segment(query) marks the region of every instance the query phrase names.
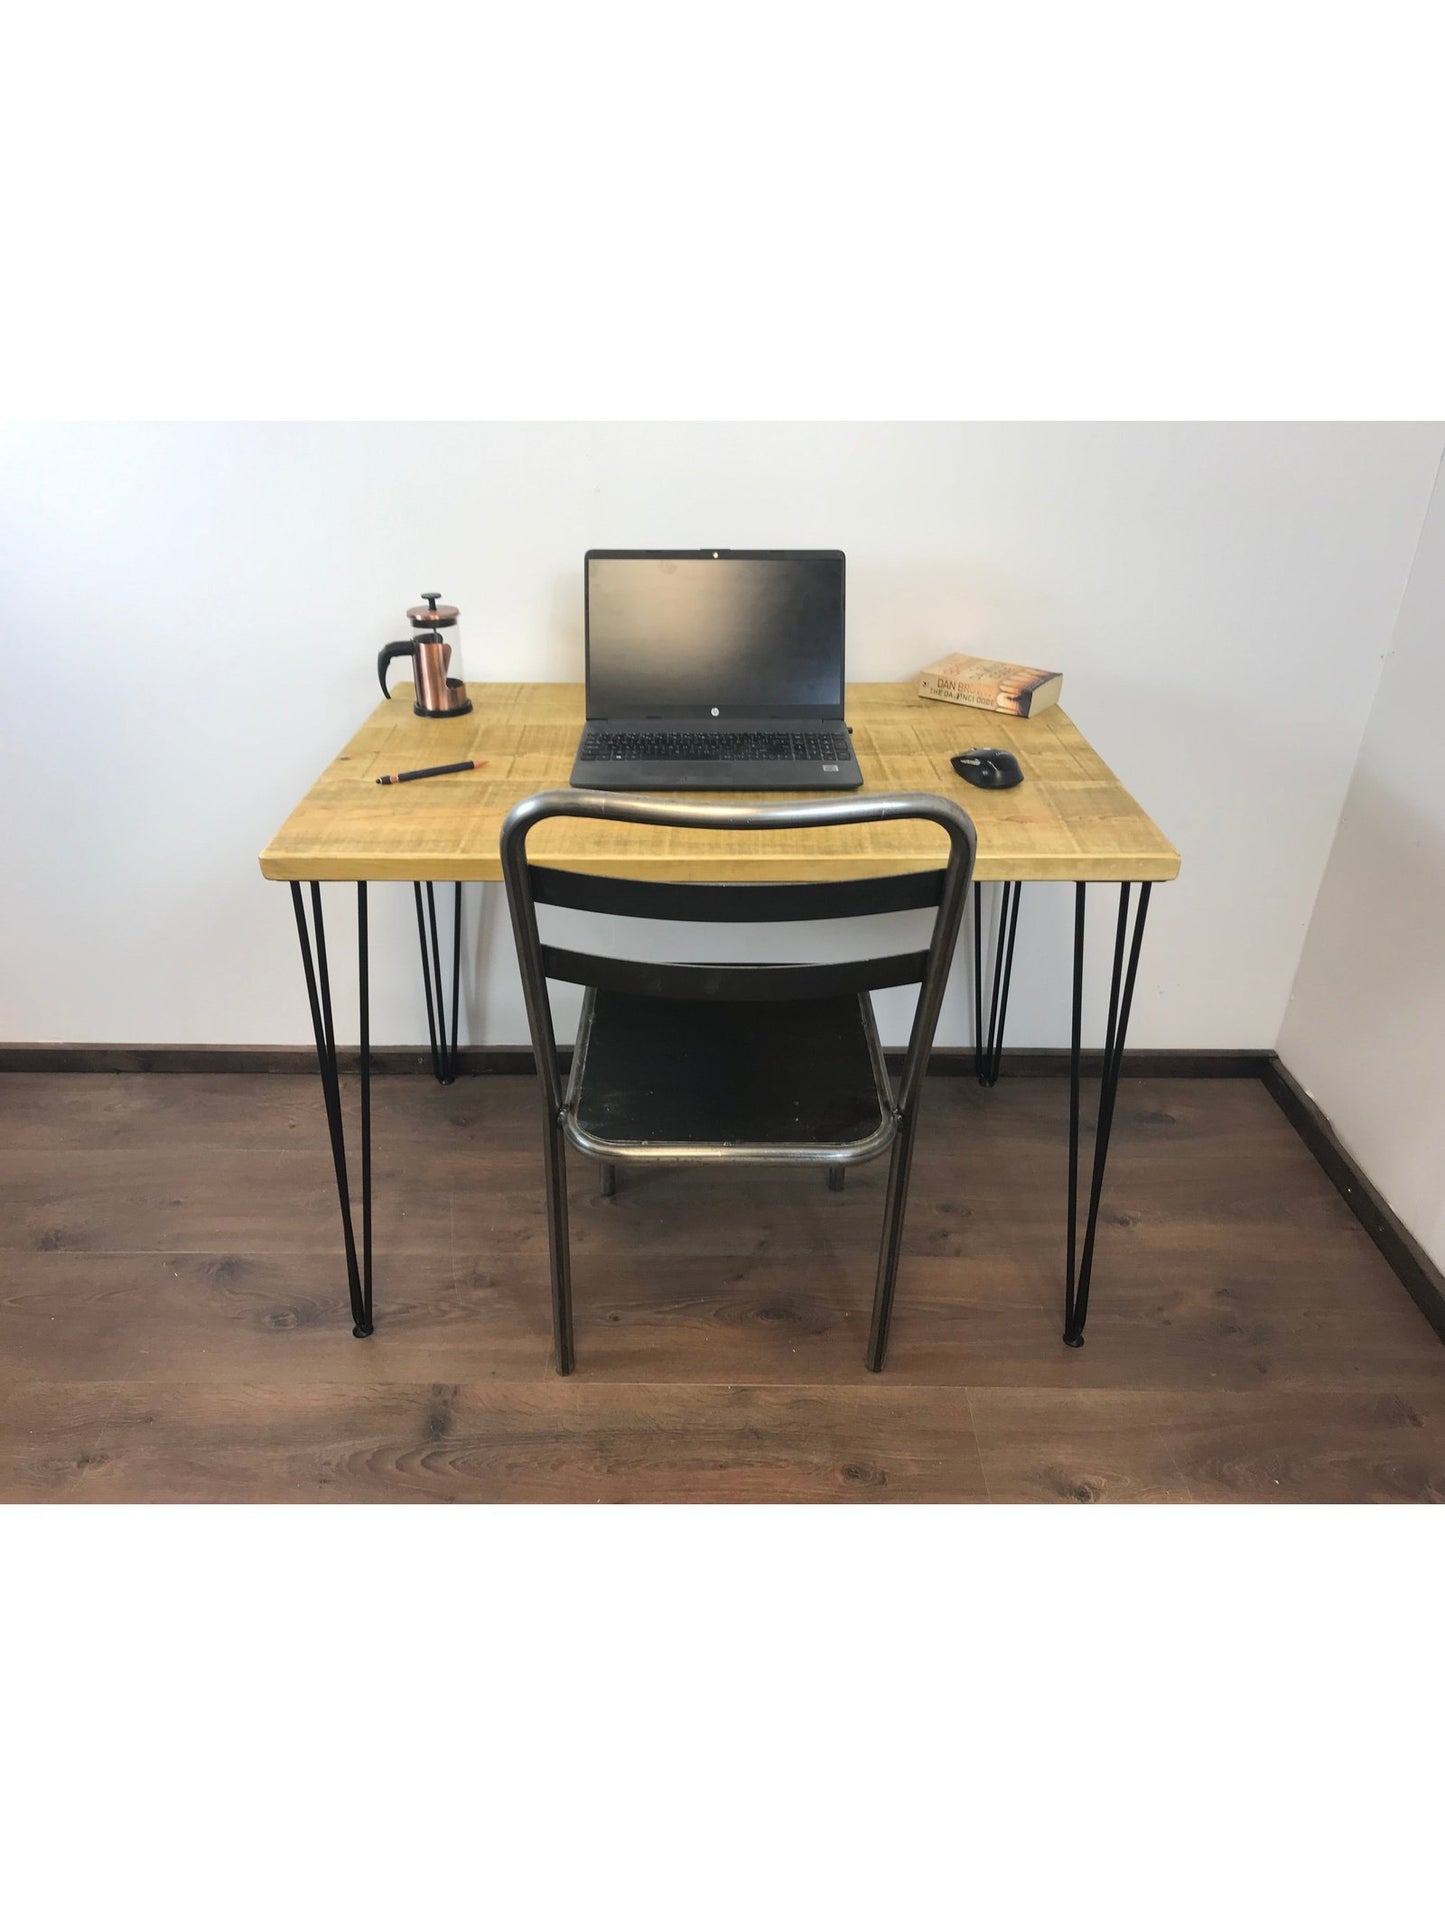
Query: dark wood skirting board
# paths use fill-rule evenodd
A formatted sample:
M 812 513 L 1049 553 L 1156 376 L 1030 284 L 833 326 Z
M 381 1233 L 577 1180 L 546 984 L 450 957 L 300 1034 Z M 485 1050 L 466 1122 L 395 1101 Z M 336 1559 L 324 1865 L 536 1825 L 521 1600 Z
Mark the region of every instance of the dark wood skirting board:
M 1198 1050 L 1126 1049 L 1120 1074 L 1130 1077 L 1260 1078 L 1273 1058 L 1272 1050 Z M 1003 1073 L 1012 1076 L 1068 1076 L 1071 1056 L 1067 1049 L 1035 1049 L 1005 1049 L 1002 1056 Z M 972 1047 L 935 1049 L 930 1056 L 930 1075 L 974 1076 L 975 1053 Z M 1086 1049 L 1081 1052 L 1083 1071 L 1090 1076 L 1098 1075 L 1102 1069 L 1103 1051 Z M 901 1065 L 903 1052 L 886 1052 L 891 1068 Z
M 0 1045 L 0 1071 L 154 1074 L 307 1074 L 315 1069 L 315 1051 L 311 1045 L 269 1046 L 146 1045 L 18 1043 Z M 1125 1051 L 1122 1075 L 1133 1077 L 1260 1078 L 1274 1059 L 1271 1050 L 1143 1050 Z M 470 1046 L 458 1051 L 458 1068 L 461 1075 L 533 1074 L 533 1054 L 528 1046 Z M 1069 1051 L 1062 1049 L 1019 1049 L 1003 1051 L 1003 1073 L 1013 1076 L 1052 1076 L 1069 1074 Z M 372 1049 L 372 1068 L 375 1075 L 430 1075 L 431 1055 L 426 1047 L 389 1046 Z M 975 1067 L 974 1051 L 971 1047 L 935 1049 L 930 1060 L 931 1075 L 973 1076 Z M 359 1049 L 342 1045 L 337 1052 L 342 1071 L 353 1075 L 359 1068 Z M 1084 1073 L 1097 1076 L 1102 1066 L 1102 1051 L 1083 1051 Z M 887 1052 L 891 1067 L 901 1065 L 902 1051 Z
M 1264 1084 L 1438 1335 L 1445 1342 L 1445 1277 L 1347 1152 L 1321 1109 L 1275 1056 L 1263 1073 Z
M 0 1072 L 167 1074 L 237 1074 L 292 1075 L 314 1073 L 317 1055 L 313 1046 L 41 1044 L 0 1044 Z M 460 1074 L 533 1074 L 534 1064 L 530 1046 L 464 1047 L 457 1053 Z M 428 1047 L 389 1046 L 371 1049 L 373 1075 L 431 1075 L 432 1061 Z M 356 1046 L 338 1045 L 337 1056 L 343 1073 L 357 1074 L 361 1054 Z

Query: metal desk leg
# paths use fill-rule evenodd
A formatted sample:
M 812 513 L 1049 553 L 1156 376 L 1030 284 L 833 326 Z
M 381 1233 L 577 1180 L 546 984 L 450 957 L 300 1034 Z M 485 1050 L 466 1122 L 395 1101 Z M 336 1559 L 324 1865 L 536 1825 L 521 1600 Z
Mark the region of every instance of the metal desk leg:
M 354 1235 L 320 884 L 310 883 L 311 923 L 315 939 L 315 961 L 300 882 L 290 883 L 316 1045 L 341 1212 L 354 1336 L 360 1338 L 372 1335 L 372 1232 L 367 884 L 357 884 L 361 1067 L 360 1072 L 360 1102 L 362 1247 L 360 1263 Z
M 425 916 L 423 908 L 423 883 L 415 882 L 414 891 L 433 1069 L 437 1081 L 444 1086 L 453 1083 L 457 1074 L 462 886 L 458 881 L 454 887 L 454 915 L 450 1031 L 448 1035 L 434 884 L 425 883 Z M 430 954 L 428 948 L 428 924 L 430 939 Z
M 1075 1349 L 1083 1344 L 1100 1202 L 1123 1053 L 1152 884 L 1141 883 L 1131 940 L 1127 940 L 1127 970 L 1125 964 L 1131 884 L 1121 884 L 1087 1217 L 1081 1255 L 1077 1251 L 1082 986 L 1084 956 L 1086 883 L 1076 883 L 1071 1046 L 1070 1133 L 1064 1342 Z
M 988 1033 L 985 1041 L 983 1018 L 982 917 L 982 884 L 973 885 L 975 1061 L 978 1082 L 985 1087 L 993 1087 L 999 1079 L 1017 920 L 1022 882 L 1004 882 L 1002 886 Z

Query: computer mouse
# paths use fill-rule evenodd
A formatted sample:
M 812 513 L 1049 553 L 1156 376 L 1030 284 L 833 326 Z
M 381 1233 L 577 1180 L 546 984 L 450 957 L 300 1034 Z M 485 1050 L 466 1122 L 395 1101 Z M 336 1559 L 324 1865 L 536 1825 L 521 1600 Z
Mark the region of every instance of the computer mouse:
M 1018 785 L 1024 779 L 1017 759 L 1012 753 L 996 748 L 983 747 L 970 749 L 951 758 L 951 767 L 967 782 L 984 789 L 1003 789 Z

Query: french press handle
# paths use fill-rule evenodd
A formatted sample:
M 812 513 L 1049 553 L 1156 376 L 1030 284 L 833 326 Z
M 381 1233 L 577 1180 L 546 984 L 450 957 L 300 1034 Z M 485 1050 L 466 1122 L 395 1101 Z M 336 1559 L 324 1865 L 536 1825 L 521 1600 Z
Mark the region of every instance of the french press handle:
M 387 644 L 379 653 L 377 661 L 378 678 L 384 695 L 390 700 L 390 691 L 387 685 L 388 666 L 393 659 L 399 656 L 415 657 L 416 639 L 408 639 Z

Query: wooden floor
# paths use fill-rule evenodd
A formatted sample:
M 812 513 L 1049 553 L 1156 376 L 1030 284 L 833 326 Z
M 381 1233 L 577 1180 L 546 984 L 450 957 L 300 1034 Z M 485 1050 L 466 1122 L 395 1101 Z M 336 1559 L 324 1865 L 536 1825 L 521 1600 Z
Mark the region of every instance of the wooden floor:
M 1066 1081 L 1018 1078 L 988 1093 L 959 1077 L 929 1083 L 887 1372 L 863 1369 L 884 1167 L 853 1174 L 841 1195 L 817 1172 L 622 1173 L 614 1201 L 595 1194 L 595 1167 L 574 1161 L 572 1195 L 579 1372 L 564 1382 L 551 1372 L 536 1087 L 529 1077 L 475 1077 L 443 1091 L 427 1079 L 379 1078 L 375 1087 L 377 1335 L 352 1339 L 319 1085 L 301 1076 L 0 1075 L 0 1498 L 37 1501 L 1416 1501 L 1445 1499 L 1445 1350 L 1257 1081 L 1125 1081 L 1121 1090 L 1087 1346 L 1074 1353 L 1059 1342 Z

